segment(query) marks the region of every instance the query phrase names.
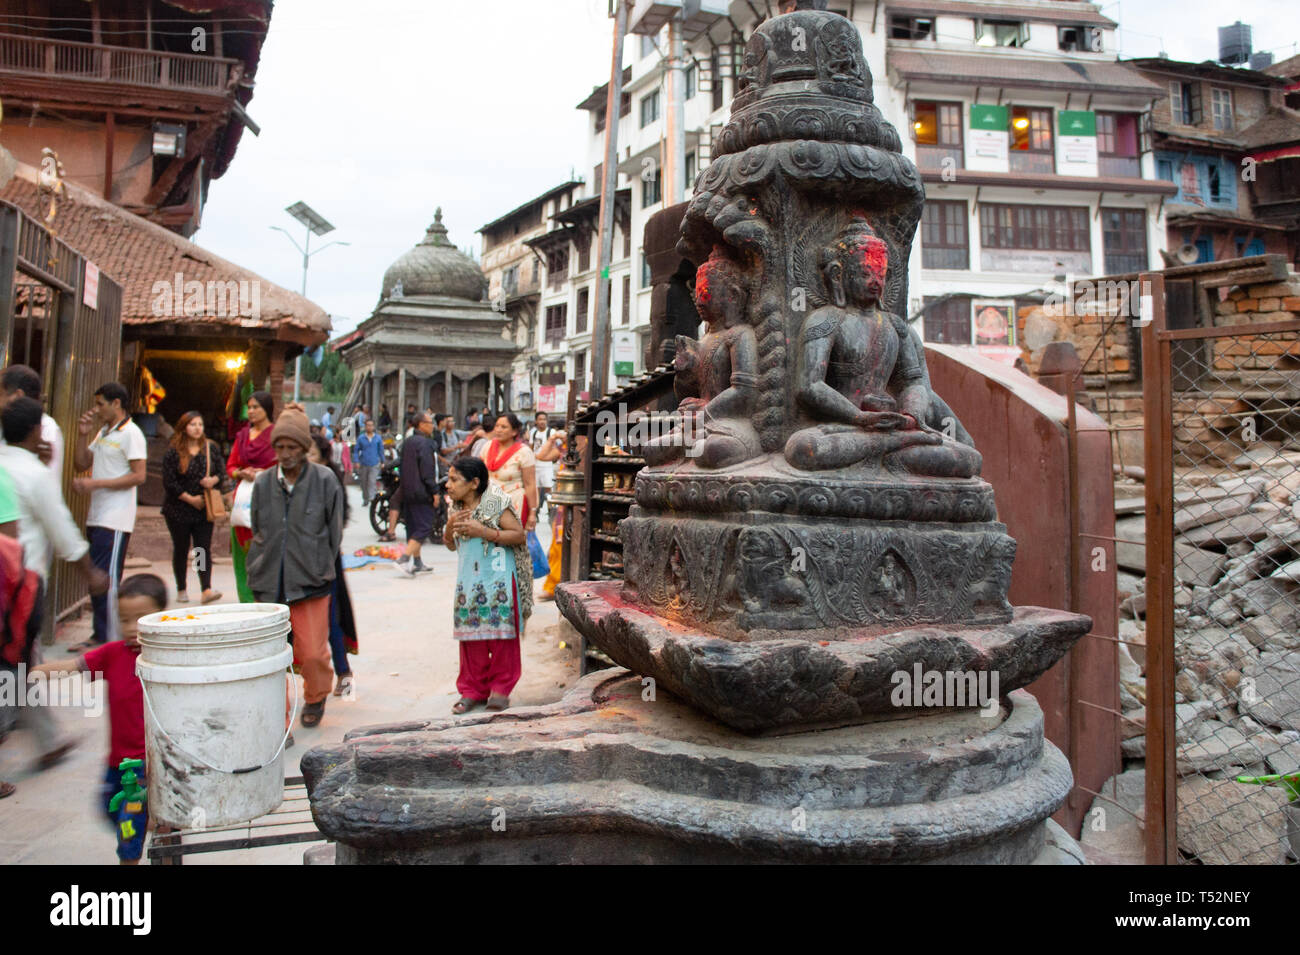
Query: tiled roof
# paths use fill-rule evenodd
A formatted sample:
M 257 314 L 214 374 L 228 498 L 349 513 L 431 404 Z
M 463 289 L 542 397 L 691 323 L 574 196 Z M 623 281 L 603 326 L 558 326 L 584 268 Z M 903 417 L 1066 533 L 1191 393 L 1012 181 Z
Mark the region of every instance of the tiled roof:
M 1269 146 L 1280 146 L 1300 142 L 1300 112 L 1286 108 L 1271 108 L 1260 120 L 1243 130 L 1239 135 L 1238 140 L 1245 149 L 1258 149 Z
M 155 315 L 155 282 L 163 281 L 171 285 L 179 272 L 183 282 L 257 282 L 260 296 L 260 317 L 210 314 L 185 315 L 184 322 L 234 325 L 246 329 L 277 329 L 282 323 L 318 333 L 323 343 L 331 327 L 330 317 L 316 304 L 212 253 L 198 245 L 158 225 L 126 211 L 80 187 L 66 183 L 67 198 L 62 200 L 50 229 L 123 287 L 122 321 L 125 326 L 177 322 L 176 317 Z M 41 222 L 49 209 L 37 196 L 37 169 L 20 163 L 14 178 L 0 190 L 0 199 L 10 202 Z
M 959 53 L 890 48 L 887 57 L 888 68 L 906 79 L 924 79 L 939 80 L 949 84 L 964 84 L 1016 88 L 1044 88 L 1159 95 L 1164 88 L 1141 76 L 1136 70 L 1116 61 L 1045 59 L 1001 51 L 995 54 Z

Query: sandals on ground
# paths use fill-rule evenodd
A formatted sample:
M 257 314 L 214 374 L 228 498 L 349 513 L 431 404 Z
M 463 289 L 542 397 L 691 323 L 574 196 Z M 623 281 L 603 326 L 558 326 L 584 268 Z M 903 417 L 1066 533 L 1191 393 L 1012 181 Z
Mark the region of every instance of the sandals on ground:
M 14 794 L 16 787 L 11 783 L 0 781 L 0 799 L 6 798 Z
M 462 697 L 452 708 L 452 713 L 456 715 L 461 715 L 482 704 L 484 701 L 466 697 Z
M 218 591 L 210 591 L 201 597 L 201 604 L 205 605 L 211 603 L 221 600 L 224 595 Z
M 487 702 L 486 709 L 490 711 L 501 711 L 507 709 L 509 705 L 509 697 L 505 695 L 493 693 L 489 697 Z
M 302 725 L 305 727 L 316 727 L 321 721 L 325 708 L 325 701 L 322 700 L 316 703 L 311 703 L 305 704 L 301 718 Z

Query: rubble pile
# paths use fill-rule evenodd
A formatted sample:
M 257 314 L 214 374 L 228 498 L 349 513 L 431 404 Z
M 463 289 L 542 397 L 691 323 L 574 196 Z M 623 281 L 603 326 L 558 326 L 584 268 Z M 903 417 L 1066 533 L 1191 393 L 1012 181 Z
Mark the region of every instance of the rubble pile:
M 1232 471 L 1181 470 L 1176 476 L 1174 625 L 1175 629 L 1176 753 L 1179 790 L 1179 845 L 1184 853 L 1208 863 L 1281 863 L 1286 849 L 1285 795 L 1280 789 L 1242 785 L 1233 777 L 1300 771 L 1300 446 L 1263 442 L 1233 461 Z M 1116 538 L 1136 542 L 1116 545 L 1121 636 L 1120 657 L 1123 756 L 1129 760 L 1144 760 L 1146 741 L 1145 619 L 1146 615 L 1144 499 L 1116 489 Z

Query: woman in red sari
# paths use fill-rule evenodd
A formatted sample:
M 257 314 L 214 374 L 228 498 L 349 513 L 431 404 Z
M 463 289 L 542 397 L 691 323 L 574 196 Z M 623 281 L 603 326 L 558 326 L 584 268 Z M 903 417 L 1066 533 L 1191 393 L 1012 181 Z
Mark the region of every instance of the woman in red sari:
M 277 464 L 277 458 L 271 443 L 274 406 L 271 395 L 263 390 L 252 393 L 247 405 L 248 423 L 237 436 L 227 464 L 228 473 L 236 482 L 253 481 L 259 472 Z M 253 603 L 255 599 L 247 583 L 245 561 L 252 535 L 252 529 L 234 526 L 232 521 L 232 537 L 231 550 L 239 601 Z
M 483 453 L 482 459 L 487 467 L 491 481 L 504 491 L 521 518 L 526 532 L 534 529 L 537 521 L 538 493 L 536 478 L 536 459 L 531 449 L 522 437 L 522 424 L 519 418 L 510 412 L 499 416 L 489 436 L 490 440 Z

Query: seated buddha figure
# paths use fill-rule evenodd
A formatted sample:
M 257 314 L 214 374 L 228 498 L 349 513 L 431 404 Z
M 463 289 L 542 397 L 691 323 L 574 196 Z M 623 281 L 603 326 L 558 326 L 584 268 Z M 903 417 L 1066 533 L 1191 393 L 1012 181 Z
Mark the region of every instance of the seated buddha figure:
M 644 454 L 649 464 L 662 464 L 684 454 L 703 468 L 719 468 L 744 461 L 760 453 L 760 441 L 750 419 L 756 392 L 758 364 L 757 342 L 754 330 L 747 322 L 748 290 L 745 271 L 719 248 L 698 268 L 694 295 L 698 311 L 707 324 L 707 331 L 698 343 L 679 338 L 679 359 L 693 361 L 697 388 L 691 388 L 680 403 L 681 427 L 647 444 Z
M 930 390 L 919 342 L 903 319 L 879 309 L 888 267 L 888 249 L 864 221 L 856 220 L 818 258 L 832 303 L 809 314 L 800 331 L 794 396 L 799 409 L 816 423 L 792 434 L 785 447 L 785 457 L 796 467 L 809 470 L 841 468 L 861 463 L 919 476 L 964 478 L 978 475 L 982 458 L 974 448 L 949 437 L 934 427 L 938 410 L 948 408 Z

